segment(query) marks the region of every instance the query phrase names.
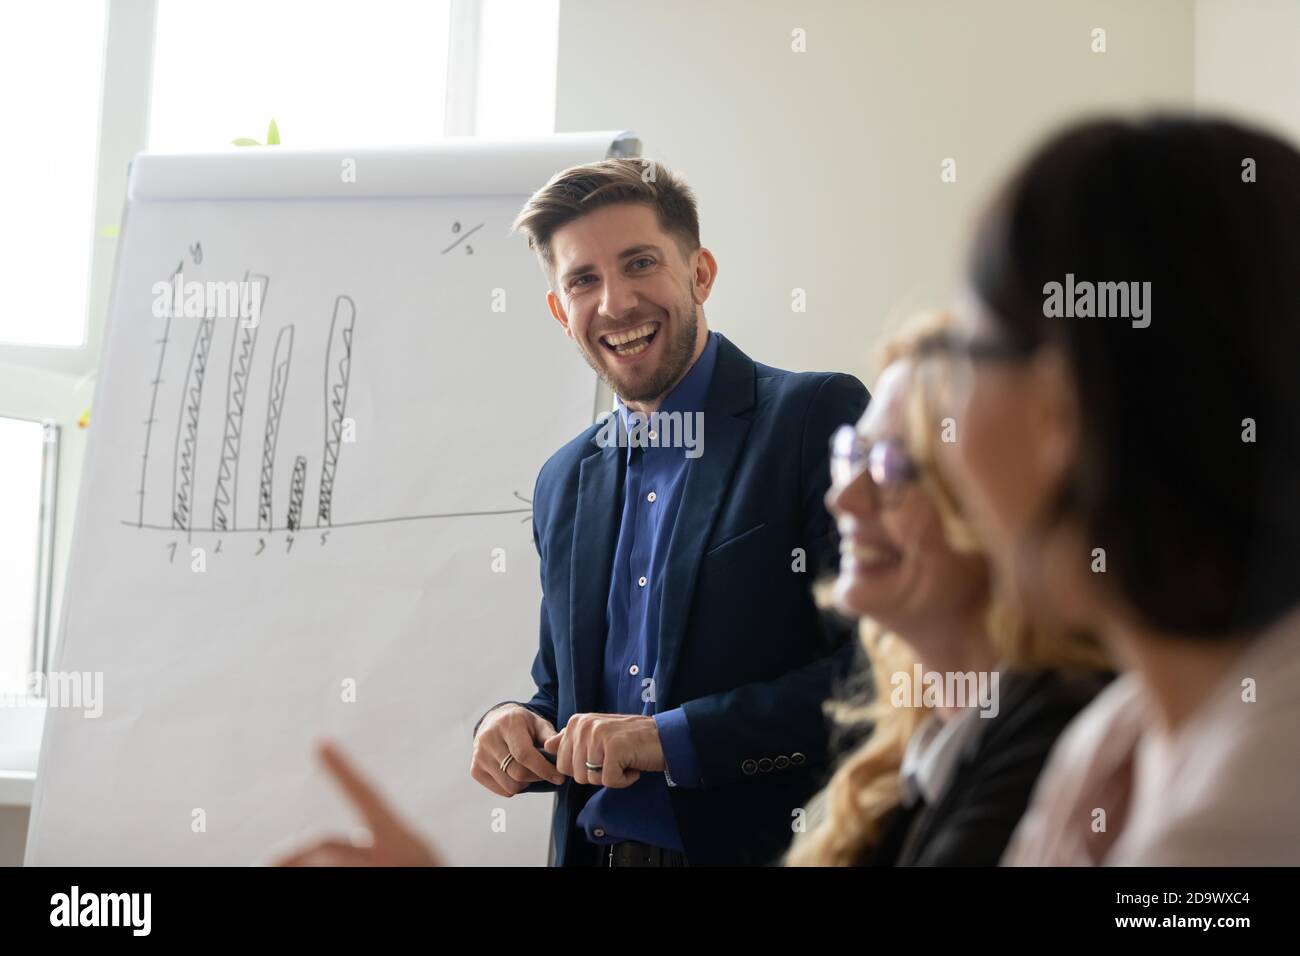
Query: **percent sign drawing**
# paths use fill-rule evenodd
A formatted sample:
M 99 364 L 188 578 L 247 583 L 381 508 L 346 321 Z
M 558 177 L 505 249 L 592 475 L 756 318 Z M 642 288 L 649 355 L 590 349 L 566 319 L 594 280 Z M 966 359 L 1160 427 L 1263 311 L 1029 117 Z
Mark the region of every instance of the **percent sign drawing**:
M 482 228 L 482 224 L 477 225 L 463 232 L 461 222 L 457 221 L 452 224 L 452 234 L 458 236 L 450 245 L 443 249 L 441 254 L 446 254 L 466 240 L 472 234 Z M 467 254 L 473 254 L 473 249 L 471 245 L 466 244 L 465 249 Z

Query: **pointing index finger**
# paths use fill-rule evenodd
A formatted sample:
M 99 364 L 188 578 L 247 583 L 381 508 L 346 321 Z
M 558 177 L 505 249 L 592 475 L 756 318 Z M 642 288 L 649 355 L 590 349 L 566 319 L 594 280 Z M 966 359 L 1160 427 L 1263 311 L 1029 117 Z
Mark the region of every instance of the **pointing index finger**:
M 378 792 L 368 783 L 345 757 L 340 749 L 330 741 L 319 746 L 320 759 L 333 778 L 360 813 L 378 841 L 384 834 L 403 828 Z

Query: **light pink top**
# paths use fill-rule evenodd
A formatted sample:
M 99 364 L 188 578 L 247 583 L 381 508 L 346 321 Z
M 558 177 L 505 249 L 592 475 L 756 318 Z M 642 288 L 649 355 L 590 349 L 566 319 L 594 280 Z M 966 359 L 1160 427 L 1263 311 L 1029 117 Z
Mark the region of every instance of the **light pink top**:
M 1081 712 L 1059 740 L 1039 781 L 1032 800 L 1003 857 L 1002 865 L 1300 865 L 1300 611 L 1295 611 L 1250 644 L 1200 706 L 1180 727 L 1170 734 L 1148 719 L 1150 704 L 1137 674 L 1123 675 Z

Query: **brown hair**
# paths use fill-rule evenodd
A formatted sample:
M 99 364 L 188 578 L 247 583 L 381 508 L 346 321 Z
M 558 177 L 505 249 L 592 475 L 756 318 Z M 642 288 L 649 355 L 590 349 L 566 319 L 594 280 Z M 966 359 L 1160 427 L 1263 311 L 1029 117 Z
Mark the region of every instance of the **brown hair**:
M 555 230 L 599 208 L 618 203 L 640 203 L 650 206 L 655 212 L 660 228 L 677 240 L 684 258 L 700 247 L 698 212 L 693 192 L 681 177 L 652 159 L 624 159 L 609 160 L 568 168 L 556 174 L 530 198 L 516 218 L 511 230 L 525 233 L 530 247 L 537 253 L 553 286 L 554 282 L 554 261 L 550 243 Z

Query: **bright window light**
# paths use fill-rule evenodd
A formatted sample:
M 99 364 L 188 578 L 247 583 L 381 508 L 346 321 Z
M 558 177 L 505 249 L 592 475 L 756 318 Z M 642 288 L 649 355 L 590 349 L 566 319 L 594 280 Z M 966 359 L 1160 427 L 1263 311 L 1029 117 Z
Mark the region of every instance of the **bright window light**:
M 5 291 L 5 307 L 0 312 L 0 342 L 36 346 L 77 347 L 84 343 L 93 234 L 98 141 L 107 3 L 81 0 L 50 0 L 5 4 L 0 41 L 0 160 L 5 188 L 4 223 L 0 235 L 0 285 Z
M 208 0 L 158 0 L 149 148 L 155 151 L 211 151 L 227 148 L 238 137 L 265 143 L 270 119 L 276 120 L 282 144 L 296 149 L 426 143 L 442 136 L 445 105 L 450 0 Z
M 495 137 L 539 135 L 553 133 L 555 125 L 556 71 L 558 51 L 559 0 L 483 0 L 481 11 L 481 45 L 479 56 L 476 107 L 476 134 Z
M 25 689 L 30 670 L 36 619 L 39 581 L 39 542 L 43 487 L 42 482 L 45 429 L 41 423 L 0 417 L 0 460 L 6 464 L 0 471 L 0 538 L 0 694 L 15 694 Z

